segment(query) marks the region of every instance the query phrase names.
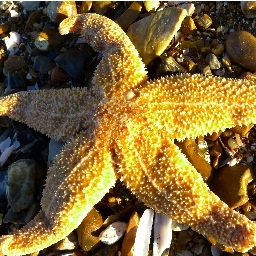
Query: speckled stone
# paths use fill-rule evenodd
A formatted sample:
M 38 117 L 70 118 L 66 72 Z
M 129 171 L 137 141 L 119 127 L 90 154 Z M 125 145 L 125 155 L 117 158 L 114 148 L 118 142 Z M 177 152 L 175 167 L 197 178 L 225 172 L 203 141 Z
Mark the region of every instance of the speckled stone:
M 241 9 L 245 17 L 249 19 L 256 18 L 256 2 L 254 1 L 241 1 Z
M 228 54 L 233 61 L 245 68 L 255 73 L 256 69 L 256 39 L 253 35 L 246 31 L 235 31 L 237 32 L 230 33 L 227 38 L 226 43 L 226 49 Z

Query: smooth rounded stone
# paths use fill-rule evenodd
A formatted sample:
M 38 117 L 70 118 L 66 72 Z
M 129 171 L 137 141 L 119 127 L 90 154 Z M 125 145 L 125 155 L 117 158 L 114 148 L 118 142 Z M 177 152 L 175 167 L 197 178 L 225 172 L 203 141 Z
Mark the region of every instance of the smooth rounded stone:
M 23 8 L 27 11 L 34 11 L 38 9 L 40 4 L 40 1 L 22 1 L 20 2 Z
M 131 216 L 127 226 L 126 231 L 122 245 L 121 254 L 121 255 L 132 256 L 133 256 L 133 247 L 135 240 L 137 230 L 140 218 L 137 212 L 134 212 Z
M 26 224 L 25 220 L 27 212 L 27 210 L 23 210 L 19 212 L 14 212 L 12 208 L 9 208 L 3 219 L 3 222 L 6 223 L 12 223 L 25 225 Z
M 181 65 L 177 63 L 175 59 L 171 56 L 163 55 L 165 56 L 161 56 L 161 61 L 160 63 L 158 75 L 160 76 L 169 73 L 186 73 L 187 71 L 186 69 L 181 66 Z
M 35 196 L 35 185 L 36 175 L 39 168 L 37 163 L 33 160 L 29 159 L 22 159 L 15 162 L 9 166 L 8 171 L 7 197 L 9 203 L 11 207 L 14 212 L 18 212 L 29 207 L 32 203 Z
M 54 245 L 54 249 L 57 250 L 61 251 L 68 250 L 73 250 L 78 246 L 78 242 L 77 237 L 75 233 L 76 232 L 71 232 L 68 236 L 63 239 L 55 244 Z
M 181 150 L 183 154 L 185 154 L 188 159 L 191 163 L 197 170 L 202 176 L 204 180 L 206 180 L 210 177 L 212 172 L 212 168 L 210 164 L 206 161 L 205 157 L 206 151 L 202 149 L 201 150 L 195 140 L 189 139 L 185 139 L 184 141 L 180 141 L 175 144 L 181 149 Z
M 224 51 L 224 44 L 218 44 L 210 50 L 212 51 L 211 52 L 215 55 L 220 56 Z
M 247 186 L 253 179 L 253 175 L 248 165 L 237 164 L 233 166 L 226 166 L 222 168 L 218 172 L 214 172 L 210 185 L 210 189 L 223 201 L 232 209 L 236 208 L 244 204 L 249 200 L 247 193 Z
M 50 69 L 53 68 L 54 64 L 47 56 L 41 55 L 37 55 L 34 60 L 34 62 L 33 69 L 41 74 L 47 74 Z
M 9 32 L 11 28 L 11 24 L 9 22 L 5 22 L 1 24 L 0 25 L 0 34 L 2 34 L 6 32 Z
M 24 61 L 23 57 L 15 55 L 13 56 L 9 56 L 7 60 L 4 62 L 4 66 L 6 67 L 9 72 L 11 72 L 15 71 L 20 70 L 26 66 L 26 62 Z
M 93 9 L 95 13 L 102 15 L 106 12 L 106 11 L 111 5 L 112 4 L 111 1 L 93 1 L 92 4 Z
M 10 75 L 9 82 L 7 78 L 8 84 L 8 88 L 12 89 L 21 88 L 25 88 L 27 86 L 27 82 L 26 81 L 24 72 L 20 71 L 18 71 L 14 72 L 11 76 Z
M 134 45 L 138 51 L 145 64 L 148 65 L 153 59 L 162 54 L 170 43 L 176 33 L 180 28 L 183 21 L 187 14 L 187 10 L 173 7 L 170 7 L 151 15 L 136 22 L 131 25 L 128 30 L 127 34 Z
M 63 70 L 73 79 L 76 81 L 79 81 L 85 78 L 85 71 L 88 64 L 87 62 L 86 55 L 84 52 L 76 48 L 75 49 L 71 49 L 56 57 L 55 60 L 56 64 Z
M 43 11 L 41 10 L 37 10 L 39 11 L 32 12 L 29 16 L 27 22 L 26 20 L 25 32 L 27 33 L 33 30 L 35 22 L 36 23 L 40 23 L 41 19 L 43 15 Z
M 54 67 L 51 72 L 51 82 L 55 84 L 63 83 L 67 82 L 68 78 L 67 74 L 60 68 L 58 67 Z
M 245 17 L 249 19 L 252 18 L 256 18 L 256 2 L 254 1 L 242 1 L 240 3 L 241 5 L 241 9 Z
M 191 35 L 196 32 L 197 28 L 193 19 L 189 16 L 188 16 L 183 20 L 180 30 L 183 34 L 187 36 Z
M 59 24 L 60 22 L 66 18 L 77 14 L 77 10 L 75 1 L 50 1 L 48 5 L 44 10 L 44 13 L 49 17 L 51 21 Z
M 45 52 L 49 51 L 57 47 L 64 42 L 65 38 L 65 36 L 60 35 L 58 31 L 57 31 L 53 28 L 46 28 L 41 32 L 40 32 L 36 38 L 34 43 L 37 49 L 38 49 Z
M 124 234 L 127 227 L 127 223 L 119 221 L 117 221 L 111 224 L 104 230 L 100 233 L 99 237 L 100 241 L 104 243 L 105 244 L 110 245 L 116 243 Z
M 147 12 L 156 11 L 157 9 L 160 5 L 160 1 L 144 1 L 143 3 L 145 8 Z
M 246 31 L 235 31 L 237 32 L 230 33 L 227 38 L 226 43 L 226 49 L 228 54 L 233 61 L 245 68 L 255 73 L 256 69 L 256 39 L 253 35 Z
M 206 62 L 210 67 L 211 70 L 216 70 L 221 68 L 222 66 L 220 62 L 216 56 L 212 53 L 208 53 L 210 54 L 207 54 L 206 58 Z
M 88 213 L 88 214 L 79 226 L 76 231 L 77 231 L 78 239 L 79 244 L 84 251 L 89 251 L 96 248 L 98 245 L 100 241 L 98 237 L 99 236 L 92 235 L 92 233 L 100 228 L 103 224 L 103 218 L 101 214 L 94 208 Z
M 143 5 L 138 2 L 133 2 L 127 10 L 114 21 L 122 28 L 122 29 L 126 31 L 131 24 L 137 19 L 140 13 Z
M 28 209 L 25 219 L 25 222 L 28 223 L 35 217 L 40 210 L 41 208 L 40 203 L 38 201 L 34 201 L 30 206 Z
M 200 17 L 198 17 L 200 18 L 196 20 L 196 24 L 198 28 L 202 30 L 206 30 L 208 28 L 212 25 L 212 20 L 210 16 L 206 14 L 204 14 Z

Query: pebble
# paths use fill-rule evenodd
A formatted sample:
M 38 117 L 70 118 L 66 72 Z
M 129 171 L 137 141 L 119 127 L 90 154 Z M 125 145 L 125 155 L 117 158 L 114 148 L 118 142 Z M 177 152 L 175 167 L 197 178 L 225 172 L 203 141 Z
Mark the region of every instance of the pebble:
M 203 15 L 199 17 L 200 18 L 196 20 L 196 24 L 198 28 L 202 30 L 206 30 L 208 28 L 212 25 L 212 20 L 210 16 L 206 14 L 203 14 Z
M 4 63 L 4 65 L 11 74 L 14 71 L 20 70 L 26 66 L 26 62 L 24 61 L 23 57 L 15 55 L 11 56 L 9 56 L 7 60 Z
M 46 28 L 41 32 L 39 33 L 35 40 L 35 46 L 41 51 L 45 51 L 43 52 L 49 51 L 57 47 L 64 42 L 64 41 L 66 37 L 59 34 L 60 33 L 53 28 Z
M 9 56 L 14 55 L 16 51 L 16 48 L 17 50 L 21 40 L 21 35 L 19 33 L 15 32 L 11 32 L 10 31 L 9 36 L 4 37 L 2 40 L 5 42 L 6 48 L 10 53 L 9 52 Z
M 29 159 L 21 159 L 11 164 L 8 169 L 8 175 L 7 196 L 8 202 L 14 212 L 18 212 L 29 207 L 32 203 L 34 199 L 35 186 L 36 174 L 39 168 L 37 163 L 33 160 Z
M 211 49 L 211 51 L 214 55 L 219 56 L 224 52 L 224 44 L 220 44 L 222 43 L 218 44 L 214 47 Z
M 28 223 L 33 219 L 40 210 L 41 208 L 40 203 L 38 201 L 34 201 L 30 206 L 28 209 L 25 219 L 25 222 Z
M 27 85 L 26 76 L 24 72 L 20 71 L 16 71 L 8 77 L 7 77 L 6 81 L 7 79 L 7 85 L 8 89 L 10 89 L 25 88 Z
M 232 166 L 224 166 L 219 172 L 215 172 L 211 180 L 210 188 L 215 194 L 219 196 L 221 200 L 228 204 L 229 207 L 233 209 L 238 207 L 244 204 L 249 200 L 247 193 L 247 186 L 253 179 L 253 175 L 248 165 L 239 164 Z
M 86 56 L 84 52 L 76 48 L 75 49 L 71 49 L 63 53 L 55 58 L 55 61 L 58 66 L 67 73 L 70 77 L 76 81 L 78 81 L 84 79 L 85 75 L 85 71 L 87 67 L 87 61 Z
M 242 1 L 240 3 L 241 5 L 241 9 L 243 13 L 246 18 L 251 19 L 256 18 L 256 2 L 254 1 Z
M 1 171 L 0 172 L 0 212 L 2 213 L 5 208 L 6 204 L 6 196 L 7 180 L 8 176 L 7 175 L 7 170 L 3 170 Z
M 151 15 L 136 22 L 131 25 L 128 30 L 127 34 L 132 42 L 135 46 L 143 60 L 143 62 L 147 65 L 155 58 L 160 55 L 164 52 L 176 33 L 180 28 L 183 21 L 187 14 L 187 10 L 173 7 L 170 7 Z
M 196 32 L 197 28 L 193 19 L 189 16 L 188 16 L 183 20 L 180 30 L 184 35 L 188 36 L 194 34 Z
M 204 150 L 200 150 L 199 146 L 198 145 L 195 140 L 191 139 L 186 139 L 183 141 L 177 142 L 176 144 L 178 145 L 181 150 L 183 154 L 185 154 L 188 159 L 191 163 L 198 171 L 202 176 L 204 180 L 206 180 L 210 177 L 212 172 L 212 168 L 211 166 L 206 160 L 203 156 L 205 155 Z
M 139 222 L 139 216 L 137 212 L 134 212 L 131 216 L 127 226 L 126 231 L 122 245 L 121 254 L 121 256 L 133 256 L 133 247 L 135 240 L 137 230 Z
M 211 70 L 215 70 L 220 69 L 222 65 L 220 61 L 218 59 L 213 53 L 209 53 L 208 55 L 207 53 L 206 59 L 206 63 L 210 66 Z
M 27 11 L 34 11 L 38 9 L 40 4 L 40 1 L 21 1 L 21 4 L 23 8 Z
M 6 32 L 9 32 L 11 28 L 11 24 L 9 22 L 5 22 L 1 24 L 0 27 L 0 34 L 2 34 Z
M 79 244 L 84 251 L 89 251 L 93 249 L 97 246 L 100 241 L 98 237 L 94 235 L 92 235 L 92 232 L 99 229 L 103 224 L 103 218 L 101 214 L 94 208 L 87 214 L 87 215 L 77 229 L 78 240 Z
M 127 225 L 127 223 L 119 221 L 118 221 L 111 224 L 104 230 L 100 233 L 99 237 L 100 241 L 104 243 L 105 244 L 110 245 L 115 243 L 124 235 Z
M 49 17 L 51 21 L 59 24 L 60 22 L 66 18 L 77 14 L 77 10 L 75 1 L 51 1 L 44 10 L 44 13 Z
M 34 60 L 34 62 L 33 69 L 41 74 L 47 74 L 50 69 L 54 66 L 54 62 L 53 64 L 52 61 L 47 56 L 43 55 L 37 55 Z
M 256 39 L 253 35 L 246 31 L 235 31 L 237 32 L 230 33 L 227 38 L 226 43 L 226 49 L 228 54 L 233 61 L 245 68 L 255 73 L 256 69 Z
M 76 234 L 74 233 L 76 232 L 71 232 L 68 236 L 63 239 L 55 244 L 54 245 L 54 249 L 57 250 L 63 251 L 66 250 L 73 250 L 77 247 L 78 243 Z
M 26 33 L 32 31 L 34 27 L 35 22 L 36 23 L 40 23 L 41 19 L 43 15 L 43 11 L 42 10 L 38 10 L 38 11 L 33 12 L 30 14 L 28 19 L 26 23 L 25 30 Z
M 144 1 L 143 3 L 145 8 L 147 12 L 156 11 L 157 9 L 160 5 L 160 1 Z
M 79 13 L 81 14 L 89 12 L 92 6 L 92 1 L 82 1 L 82 3 L 79 9 Z
M 54 67 L 51 72 L 51 82 L 55 84 L 63 83 L 67 82 L 68 78 L 68 77 L 64 71 L 60 68 L 58 67 Z
M 126 31 L 131 24 L 137 19 L 140 13 L 142 8 L 142 4 L 141 4 L 137 2 L 133 2 L 127 10 L 114 21 L 122 28 L 122 29 Z

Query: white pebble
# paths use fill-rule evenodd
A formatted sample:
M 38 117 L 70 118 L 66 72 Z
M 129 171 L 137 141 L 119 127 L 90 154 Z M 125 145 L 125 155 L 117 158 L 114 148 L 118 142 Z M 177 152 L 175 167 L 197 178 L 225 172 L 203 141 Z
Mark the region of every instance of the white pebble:
M 105 244 L 109 245 L 113 244 L 119 240 L 124 234 L 127 226 L 127 223 L 123 222 L 117 221 L 108 226 L 105 230 L 101 232 L 99 237 L 100 241 L 104 243 Z

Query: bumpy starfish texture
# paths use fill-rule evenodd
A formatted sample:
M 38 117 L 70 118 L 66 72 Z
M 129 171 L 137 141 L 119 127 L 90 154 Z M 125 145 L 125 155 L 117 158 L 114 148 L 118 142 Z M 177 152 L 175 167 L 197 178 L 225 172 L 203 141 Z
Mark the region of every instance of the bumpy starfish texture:
M 46 184 L 41 203 L 42 209 L 35 218 L 23 228 L 11 235 L 0 237 L 0 249 L 4 255 L 23 255 L 43 249 L 62 239 L 78 226 L 90 210 L 108 191 L 118 178 L 141 200 L 147 205 L 157 211 L 165 214 L 231 250 L 245 252 L 256 246 L 256 224 L 237 212 L 232 210 L 214 194 L 209 189 L 199 174 L 174 143 L 175 139 L 181 140 L 224 130 L 237 125 L 256 123 L 255 109 L 256 105 L 256 84 L 243 80 L 236 80 L 198 75 L 180 75 L 147 82 L 147 73 L 138 53 L 122 29 L 111 20 L 96 14 L 83 14 L 64 20 L 60 25 L 60 33 L 79 32 L 96 51 L 103 51 L 103 57 L 96 71 L 91 89 L 81 88 L 77 89 L 49 90 L 16 93 L 0 99 L 0 115 L 6 115 L 48 135 L 53 138 L 68 141 L 48 172 Z

